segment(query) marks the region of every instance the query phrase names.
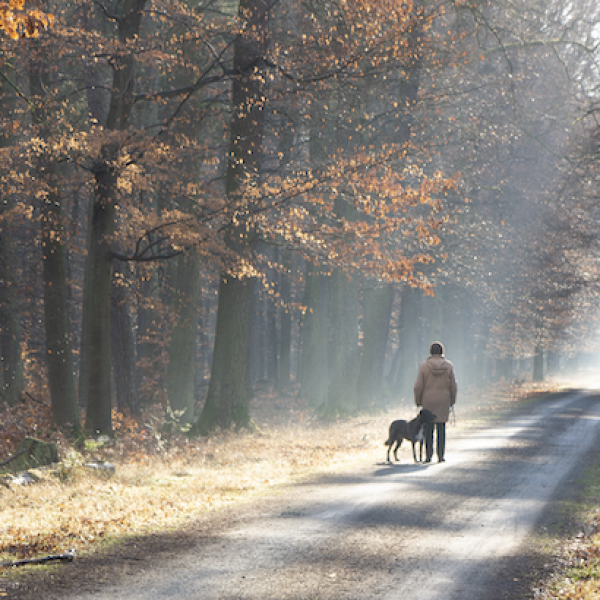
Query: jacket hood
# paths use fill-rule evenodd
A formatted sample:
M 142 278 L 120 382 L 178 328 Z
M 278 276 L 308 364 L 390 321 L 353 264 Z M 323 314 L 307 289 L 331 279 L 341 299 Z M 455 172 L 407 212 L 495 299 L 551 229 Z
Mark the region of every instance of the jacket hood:
M 432 374 L 437 375 L 441 375 L 445 374 L 452 368 L 450 363 L 444 358 L 438 355 L 434 355 L 436 356 L 431 356 L 427 359 L 427 363 L 431 370 Z

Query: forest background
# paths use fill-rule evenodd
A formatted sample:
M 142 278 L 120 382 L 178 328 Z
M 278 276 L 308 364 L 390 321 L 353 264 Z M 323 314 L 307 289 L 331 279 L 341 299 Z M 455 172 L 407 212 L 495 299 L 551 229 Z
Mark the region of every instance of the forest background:
M 597 347 L 597 254 L 596 233 L 598 8 L 593 3 L 344 1 L 294 3 L 261 1 L 189 3 L 128 1 L 4 5 L 1 63 L 0 347 L 2 362 L 2 399 L 10 405 L 23 396 L 51 404 L 55 425 L 111 435 L 114 411 L 136 415 L 159 403 L 166 420 L 194 435 L 252 424 L 249 404 L 257 383 L 270 381 L 280 393 L 302 396 L 324 418 L 384 407 L 392 399 L 409 395 L 415 371 L 433 339 L 443 340 L 464 388 L 504 377 L 541 379 L 593 356 Z
M 410 397 L 416 369 L 434 339 L 443 340 L 465 398 L 486 386 L 556 378 L 597 365 L 598 42 L 600 9 L 593 1 L 515 1 L 261 0 L 181 2 L 177 0 L 11 1 L 0 4 L 0 346 L 3 416 L 0 425 L 0 460 L 14 452 L 24 432 L 84 444 L 117 436 L 129 449 L 181 443 L 181 432 L 193 440 L 253 426 L 252 399 L 268 399 L 271 411 L 309 411 L 323 421 L 380 411 Z M 24 553 L 38 547 L 28 539 Z M 313 440 L 311 453 L 324 450 Z

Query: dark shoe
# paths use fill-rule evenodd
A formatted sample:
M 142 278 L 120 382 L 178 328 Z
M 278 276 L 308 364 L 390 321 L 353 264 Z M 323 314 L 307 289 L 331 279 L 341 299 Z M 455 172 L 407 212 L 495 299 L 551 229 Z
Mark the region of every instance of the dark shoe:
M 424 461 L 424 465 L 425 464 L 431 463 L 431 459 L 430 458 L 426 458 Z
M 446 461 L 445 460 L 444 458 L 443 458 L 441 458 L 437 461 L 441 463 Z

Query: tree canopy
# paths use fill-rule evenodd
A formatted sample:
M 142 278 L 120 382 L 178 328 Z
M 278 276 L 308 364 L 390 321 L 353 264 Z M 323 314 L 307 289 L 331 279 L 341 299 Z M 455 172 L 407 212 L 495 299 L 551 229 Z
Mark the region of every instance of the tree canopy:
M 200 417 L 196 430 L 251 425 L 249 406 L 256 381 L 281 379 L 298 386 L 324 414 L 336 414 L 393 396 L 430 337 L 454 339 L 467 382 L 505 373 L 501 362 L 548 364 L 550 351 L 569 361 L 577 347 L 593 347 L 595 338 L 578 345 L 582 318 L 591 323 L 596 304 L 595 227 L 597 77 L 596 6 L 531 0 L 507 3 L 426 1 L 346 0 L 342 2 L 125 0 L 59 3 L 34 9 L 12 0 L 0 8 L 3 33 L 2 82 L 0 297 L 4 398 L 10 402 L 33 384 L 51 397 L 56 423 L 78 426 L 80 409 L 87 429 L 110 432 L 115 407 L 139 410 L 155 401 L 191 426 Z

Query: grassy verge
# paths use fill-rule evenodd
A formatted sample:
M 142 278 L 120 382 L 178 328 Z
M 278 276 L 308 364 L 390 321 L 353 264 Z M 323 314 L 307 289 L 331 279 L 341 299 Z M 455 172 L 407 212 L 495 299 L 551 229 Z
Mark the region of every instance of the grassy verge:
M 570 522 L 571 535 L 555 535 L 550 544 L 549 552 L 556 557 L 557 567 L 553 574 L 540 583 L 535 598 L 541 600 L 560 598 L 579 600 L 598 600 L 600 596 L 600 458 L 586 468 L 584 476 L 577 486 L 581 491 L 576 498 L 563 503 L 564 520 Z

